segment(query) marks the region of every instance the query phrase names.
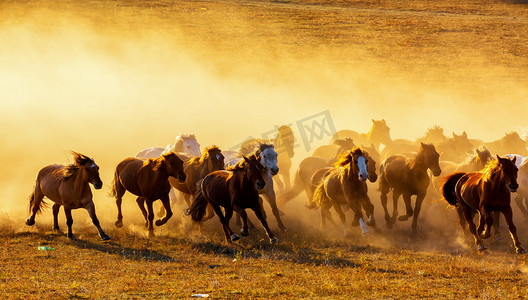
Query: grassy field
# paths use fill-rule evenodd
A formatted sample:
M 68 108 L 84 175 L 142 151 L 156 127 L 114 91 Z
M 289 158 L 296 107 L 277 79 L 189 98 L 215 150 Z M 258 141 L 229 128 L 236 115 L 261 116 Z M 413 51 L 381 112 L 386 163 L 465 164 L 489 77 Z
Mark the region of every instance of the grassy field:
M 186 112 L 184 116 L 169 115 L 167 106 L 207 90 L 222 103 L 237 102 L 232 114 L 252 112 L 249 122 L 228 119 L 223 126 L 261 130 L 250 121 L 260 118 L 253 108 L 266 109 L 259 97 L 234 101 L 246 93 L 230 93 L 238 86 L 272 99 L 281 91 L 290 91 L 277 99 L 282 117 L 307 107 L 311 109 L 334 109 L 336 120 L 349 120 L 345 109 L 353 97 L 378 101 L 355 118 L 370 121 L 371 113 L 388 117 L 392 129 L 407 138 L 425 130 L 436 117 L 425 115 L 407 123 L 395 123 L 394 110 L 411 111 L 435 106 L 445 122 L 461 131 L 475 119 L 489 125 L 480 131 L 498 135 L 525 119 L 528 78 L 528 5 L 526 1 L 473 0 L 467 1 L 410 0 L 320 1 L 305 0 L 277 1 L 231 0 L 184 1 L 174 0 L 101 0 L 79 1 L 28 0 L 0 2 L 0 55 L 1 97 L 8 99 L 11 88 L 22 95 L 29 107 L 33 95 L 51 95 L 43 108 L 58 111 L 51 116 L 37 116 L 43 105 L 26 111 L 14 100 L 1 108 L 2 154 L 1 186 L 0 265 L 0 299 L 155 299 L 190 298 L 195 294 L 208 294 L 212 298 L 239 299 L 266 298 L 276 299 L 319 298 L 337 299 L 424 298 L 527 298 L 528 278 L 527 255 L 516 255 L 504 227 L 502 240 L 486 241 L 489 251 L 478 253 L 471 241 L 462 241 L 453 211 L 435 201 L 424 216 L 419 237 L 409 240 L 409 221 L 391 231 L 383 227 L 377 191 L 371 188 L 380 230 L 363 237 L 356 228 L 348 238 L 342 238 L 340 229 L 320 231 L 318 214 L 305 208 L 301 196 L 283 210 L 288 233 L 277 233 L 281 243 L 271 246 L 261 228 L 234 245 L 225 244 L 218 220 L 206 225 L 203 233 L 183 225 L 179 213 L 166 225 L 157 229 L 157 238 L 146 239 L 133 198 L 125 199 L 125 229 L 114 228 L 115 206 L 101 192 L 94 195 L 102 226 L 113 240 L 102 243 L 83 211 L 74 216 L 75 241 L 51 231 L 51 210 L 46 209 L 32 229 L 23 224 L 25 202 L 38 168 L 48 163 L 63 161 L 63 149 L 87 150 L 100 165 L 103 182 L 109 184 L 115 162 L 169 136 L 168 124 L 181 127 L 187 115 L 205 115 L 204 120 L 189 127 L 202 132 L 203 145 L 236 143 L 235 133 L 223 134 L 209 117 L 219 112 L 218 107 L 192 102 L 183 106 L 199 105 L 201 110 Z M 96 131 L 98 140 L 79 137 L 77 133 L 91 131 L 90 124 L 75 120 L 107 120 Z M 521 243 L 528 246 L 528 226 L 516 215 Z M 94 105 L 115 113 L 100 113 L 84 102 L 80 109 L 70 103 L 94 98 Z M 160 131 L 152 132 L 137 130 L 145 123 L 163 120 Z M 156 89 L 166 85 L 185 92 L 175 100 L 172 91 Z M 186 72 L 182 78 L 172 80 L 170 69 Z M 315 93 L 325 106 L 309 106 Z M 215 77 L 213 84 L 186 80 L 204 78 Z M 10 81 L 14 77 L 26 80 L 20 87 Z M 128 93 L 109 89 L 121 84 Z M 503 116 L 490 125 L 489 119 L 496 115 Z M 38 246 L 49 246 L 55 250 L 38 250 Z M 148 101 L 156 104 L 156 110 L 147 107 Z M 49 83 L 60 78 L 59 87 Z

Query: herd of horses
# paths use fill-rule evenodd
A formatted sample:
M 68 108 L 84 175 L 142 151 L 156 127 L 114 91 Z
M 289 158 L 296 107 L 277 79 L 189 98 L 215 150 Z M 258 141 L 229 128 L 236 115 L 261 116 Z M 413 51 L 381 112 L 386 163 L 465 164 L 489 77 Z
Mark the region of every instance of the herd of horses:
M 292 129 L 282 125 L 273 140 L 252 140 L 244 142 L 238 151 L 222 151 L 216 146 L 207 147 L 203 153 L 194 135 L 179 135 L 174 143 L 164 148 L 146 148 L 133 157 L 124 158 L 116 167 L 110 193 L 115 198 L 118 213 L 115 226 L 123 227 L 122 198 L 127 191 L 137 197 L 136 201 L 143 215 L 150 237 L 154 236 L 154 202 L 159 199 L 162 204 L 161 217 L 155 223 L 158 227 L 164 224 L 173 216 L 172 207 L 179 197 L 183 198 L 188 206 L 185 212 L 195 222 L 200 224 L 218 215 L 227 243 L 241 238 L 231 230 L 230 221 L 235 211 L 238 223 L 242 219 L 240 235 L 248 236 L 250 224 L 246 210 L 251 208 L 265 229 L 271 243 L 277 243 L 278 239 L 268 224 L 262 196 L 266 199 L 281 231 L 286 231 L 279 209 L 304 191 L 307 199 L 306 208 L 320 210 L 322 228 L 329 222 L 334 223 L 330 209 L 336 212 L 347 236 L 346 210 L 352 210 L 352 226 L 359 226 L 364 234 L 369 232 L 368 226 L 376 228 L 373 204 L 368 194 L 369 186 L 377 181 L 387 229 L 392 229 L 396 221 L 405 221 L 412 217 L 411 235 L 416 235 L 418 228 L 418 219 L 424 199 L 442 198 L 456 208 L 463 231 L 467 226 L 479 250 L 486 249 L 482 240 L 490 237 L 492 228 L 497 232 L 500 213 L 504 216 L 517 253 L 526 253 L 516 233 L 510 200 L 512 195 L 524 216 L 528 219 L 528 158 L 527 143 L 515 132 L 506 134 L 502 139 L 488 143 L 468 137 L 466 133 L 448 138 L 438 126 L 429 129 L 424 136 L 416 140 L 392 140 L 385 120 L 372 120 L 373 124 L 369 133 L 361 134 L 351 130 L 337 131 L 328 144 L 320 147 L 310 156 L 303 159 L 293 174 L 293 185 L 290 177 L 295 140 Z M 68 229 L 68 237 L 73 239 L 71 209 L 86 208 L 103 241 L 109 238 L 101 228 L 97 218 L 89 184 L 100 190 L 102 186 L 98 167 L 93 158 L 74 152 L 74 163 L 67 165 L 49 165 L 39 171 L 34 190 L 29 199 L 31 216 L 26 221 L 27 226 L 35 224 L 35 215 L 41 211 L 44 196 L 53 201 L 54 230 L 59 230 L 57 219 L 60 207 L 64 207 Z M 401 196 L 405 205 L 405 215 L 398 215 L 398 203 Z M 388 209 L 387 204 L 390 191 L 393 199 L 392 214 Z M 473 220 L 478 215 L 478 226 Z M 413 207 L 412 196 L 416 196 Z

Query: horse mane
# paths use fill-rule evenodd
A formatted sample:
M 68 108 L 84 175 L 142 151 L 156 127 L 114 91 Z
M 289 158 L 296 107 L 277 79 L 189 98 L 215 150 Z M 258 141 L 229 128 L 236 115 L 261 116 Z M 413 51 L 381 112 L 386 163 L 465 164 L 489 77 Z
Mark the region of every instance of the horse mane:
M 490 179 L 500 168 L 500 164 L 498 159 L 493 159 L 489 161 L 481 172 L 482 174 L 483 172 L 483 179 L 486 180 Z
M 257 156 L 259 155 L 267 149 L 269 148 L 273 148 L 274 150 L 274 145 L 270 143 L 259 143 L 258 148 L 255 153 Z
M 169 152 L 169 153 L 162 154 L 160 157 L 156 158 L 150 158 L 145 161 L 144 161 L 143 165 L 145 166 L 149 165 L 153 165 L 152 168 L 153 171 L 158 171 L 164 164 L 164 162 L 166 159 L 177 155 L 173 152 Z
M 244 170 L 247 164 L 245 160 L 246 159 L 243 159 L 239 161 L 233 166 L 230 166 L 225 170 L 233 172 L 240 171 Z M 251 159 L 257 160 L 257 158 L 255 154 L 251 154 L 251 155 L 247 157 L 248 159 L 253 160 Z
M 356 155 L 364 155 L 364 154 L 363 150 L 359 147 L 356 147 L 351 150 L 347 152 L 346 152 L 342 155 L 341 156 L 335 164 L 334 166 L 337 168 L 346 166 L 348 164 L 353 160 L 353 156 Z
M 94 160 L 91 158 L 82 154 L 78 153 L 74 151 L 71 151 L 72 156 L 73 155 L 74 159 L 74 163 L 68 165 L 61 169 L 56 170 L 53 174 L 58 174 L 62 176 L 65 180 L 67 180 L 75 175 L 81 167 L 89 163 L 94 163 Z

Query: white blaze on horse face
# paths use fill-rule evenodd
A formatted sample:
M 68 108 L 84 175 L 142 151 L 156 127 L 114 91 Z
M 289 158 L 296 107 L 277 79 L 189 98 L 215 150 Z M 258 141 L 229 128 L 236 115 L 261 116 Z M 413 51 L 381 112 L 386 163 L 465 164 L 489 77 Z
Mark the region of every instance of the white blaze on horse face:
M 93 162 L 90 166 L 91 168 L 95 168 L 97 165 L 94 163 Z
M 357 163 L 359 170 L 359 179 L 362 181 L 366 181 L 368 178 L 367 166 L 365 157 L 361 156 L 360 156 Z
M 220 159 L 220 155 L 218 154 L 216 154 L 216 159 L 219 160 Z
M 273 148 L 267 148 L 262 152 L 261 159 L 261 163 L 270 169 L 278 169 L 277 162 L 277 154 Z

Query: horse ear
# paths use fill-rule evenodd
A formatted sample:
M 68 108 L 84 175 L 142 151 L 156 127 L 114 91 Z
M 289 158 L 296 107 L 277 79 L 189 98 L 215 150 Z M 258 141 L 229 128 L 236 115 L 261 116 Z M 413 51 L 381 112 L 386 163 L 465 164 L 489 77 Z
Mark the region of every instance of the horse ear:
M 385 119 L 382 119 L 383 124 L 387 124 L 386 123 Z
M 462 136 L 466 137 L 467 139 L 467 133 L 464 131 L 462 134 Z
M 501 159 L 499 155 L 497 153 L 496 155 L 497 159 L 499 162 L 500 164 L 501 160 Z
M 249 159 L 245 156 L 243 154 L 243 158 L 245 162 L 249 162 Z
M 456 136 L 456 135 L 453 131 L 452 134 L 454 139 Z
M 426 143 L 425 145 L 422 141 L 421 143 L 421 147 L 424 148 L 426 147 Z
M 483 152 L 479 151 L 478 147 L 476 150 L 477 155 L 481 155 L 482 153 Z
M 373 119 L 370 120 L 374 123 L 377 122 Z
M 515 164 L 517 156 L 515 155 L 513 159 L 512 158 L 512 163 Z

